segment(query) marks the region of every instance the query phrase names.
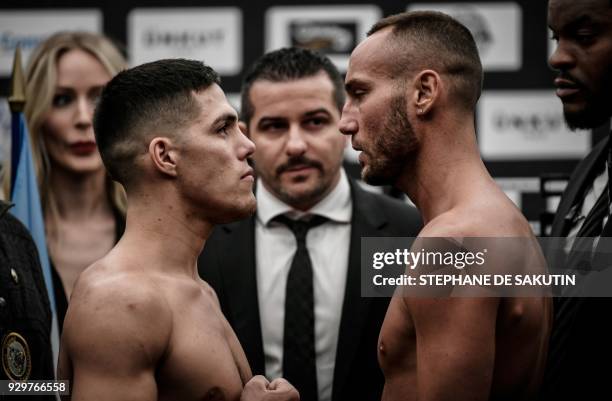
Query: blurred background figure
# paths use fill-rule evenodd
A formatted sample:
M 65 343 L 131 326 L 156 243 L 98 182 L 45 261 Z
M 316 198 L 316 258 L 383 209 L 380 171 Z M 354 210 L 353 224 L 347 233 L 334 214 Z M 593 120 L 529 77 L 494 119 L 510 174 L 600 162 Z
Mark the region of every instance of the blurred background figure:
M 92 122 L 94 106 L 102 88 L 117 72 L 126 67 L 126 62 L 120 51 L 104 36 L 83 32 L 67 32 L 54 34 L 38 46 L 30 58 L 26 74 L 26 105 L 25 110 L 45 220 L 46 235 L 49 254 L 51 261 L 59 326 L 61 330 L 69 298 L 76 279 L 83 269 L 106 254 L 118 240 L 124 230 L 125 195 L 121 186 L 110 179 L 103 165 L 96 146 Z M 6 196 L 10 182 L 10 173 L 5 170 L 3 188 Z

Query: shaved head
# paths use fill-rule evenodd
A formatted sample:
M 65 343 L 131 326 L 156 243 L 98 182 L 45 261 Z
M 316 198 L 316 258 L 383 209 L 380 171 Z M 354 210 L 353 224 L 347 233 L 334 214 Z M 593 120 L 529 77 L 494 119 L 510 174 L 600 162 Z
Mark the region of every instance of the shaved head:
M 368 37 L 382 30 L 391 30 L 389 49 L 395 62 L 391 64 L 389 74 L 403 78 L 408 74 L 412 75 L 416 72 L 426 69 L 432 69 L 440 74 L 449 76 L 452 87 L 451 94 L 459 105 L 470 111 L 474 109 L 482 90 L 483 71 L 476 44 L 469 30 L 453 18 L 443 13 L 431 11 L 418 11 L 401 13 L 387 17 L 376 23 L 368 33 Z

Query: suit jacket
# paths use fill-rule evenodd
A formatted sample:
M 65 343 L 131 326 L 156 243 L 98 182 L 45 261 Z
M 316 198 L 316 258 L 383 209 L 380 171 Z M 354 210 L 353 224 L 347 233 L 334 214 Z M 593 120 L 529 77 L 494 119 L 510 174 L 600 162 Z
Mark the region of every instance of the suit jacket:
M 551 237 L 563 237 L 567 236 L 572 226 L 571 219 L 567 218 L 568 214 L 578 199 L 584 197 L 586 188 L 594 181 L 594 171 L 603 157 L 605 159 L 609 141 L 609 137 L 606 137 L 597 144 L 593 149 L 578 165 L 571 176 L 558 207 L 551 229 Z
M 555 298 L 555 318 L 550 341 L 547 366 L 543 387 L 543 400 L 557 400 L 572 399 L 589 400 L 608 399 L 612 393 L 610 383 L 612 372 L 609 368 L 602 368 L 612 362 L 612 333 L 608 328 L 612 320 L 612 298 Z M 558 208 L 551 231 L 551 237 L 566 237 L 572 226 L 573 207 L 585 196 L 585 192 L 592 183 L 601 165 L 602 159 L 606 157 L 610 139 L 606 137 L 596 145 L 588 156 L 579 163 L 571 177 Z M 609 218 L 603 236 L 611 226 L 612 218 Z M 600 241 L 597 251 L 601 251 L 604 242 Z M 563 262 L 556 260 L 556 267 L 561 267 Z M 565 265 L 565 268 L 576 267 Z
M 341 316 L 332 392 L 332 401 L 364 400 L 380 400 L 384 379 L 377 360 L 377 339 L 390 300 L 383 298 L 362 298 L 360 294 L 360 236 L 393 236 L 416 237 L 421 226 L 421 220 L 416 209 L 389 197 L 367 192 L 351 181 L 351 194 L 353 202 L 353 210 L 351 222 L 350 250 L 344 301 Z M 255 216 L 246 220 L 216 227 L 198 260 L 200 276 L 216 290 L 224 314 L 238 336 L 254 374 L 265 374 L 264 355 L 257 296 L 255 253 Z

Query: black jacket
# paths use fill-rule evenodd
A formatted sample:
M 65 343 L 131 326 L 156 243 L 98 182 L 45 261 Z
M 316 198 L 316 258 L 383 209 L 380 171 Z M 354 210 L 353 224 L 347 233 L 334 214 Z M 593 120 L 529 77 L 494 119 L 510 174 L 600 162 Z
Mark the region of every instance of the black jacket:
M 612 394 L 610 382 L 612 375 L 612 369 L 606 367 L 612 360 L 612 334 L 609 328 L 612 318 L 612 298 L 555 298 L 555 318 L 550 341 L 547 366 L 544 379 L 542 400 L 592 400 L 609 399 Z M 607 137 L 594 147 L 590 154 L 578 165 L 571 177 L 558 208 L 551 231 L 551 237 L 566 237 L 571 228 L 571 209 L 576 205 L 580 206 L 581 201 L 604 161 L 609 147 L 609 138 Z M 611 250 L 601 248 L 609 246 L 609 242 L 600 241 L 597 249 L 597 253 L 609 256 Z M 612 225 L 612 218 L 609 218 L 602 237 L 608 236 Z M 556 263 L 567 268 L 572 267 L 561 261 Z
M 8 212 L 9 205 L 0 200 L 0 345 L 2 349 L 2 369 L 0 369 L 0 380 L 18 379 L 23 380 L 28 379 L 32 380 L 53 379 L 53 370 L 52 351 L 50 342 L 51 314 L 48 297 L 40 265 L 37 249 L 27 229 Z M 28 399 L 44 399 L 32 397 Z

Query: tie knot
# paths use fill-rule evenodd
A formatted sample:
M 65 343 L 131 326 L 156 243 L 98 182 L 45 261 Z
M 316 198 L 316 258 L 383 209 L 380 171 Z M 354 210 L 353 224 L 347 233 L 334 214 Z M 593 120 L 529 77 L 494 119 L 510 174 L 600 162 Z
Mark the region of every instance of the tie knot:
M 275 221 L 285 225 L 290 229 L 296 238 L 299 243 L 305 243 L 305 239 L 308 232 L 311 228 L 318 226 L 322 224 L 328 220 L 326 217 L 315 215 L 309 220 L 294 220 L 284 215 L 280 215 L 272 219 Z

